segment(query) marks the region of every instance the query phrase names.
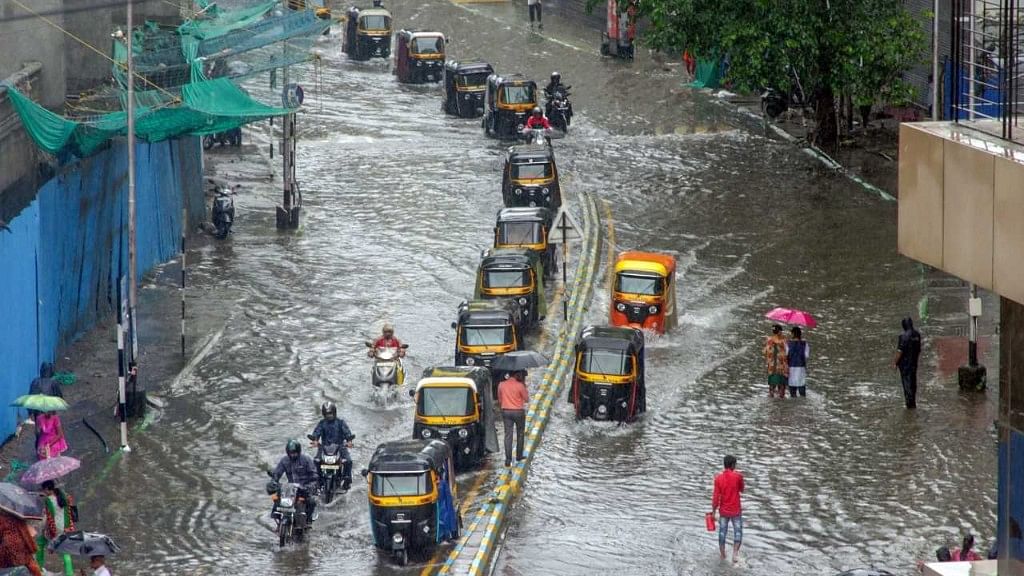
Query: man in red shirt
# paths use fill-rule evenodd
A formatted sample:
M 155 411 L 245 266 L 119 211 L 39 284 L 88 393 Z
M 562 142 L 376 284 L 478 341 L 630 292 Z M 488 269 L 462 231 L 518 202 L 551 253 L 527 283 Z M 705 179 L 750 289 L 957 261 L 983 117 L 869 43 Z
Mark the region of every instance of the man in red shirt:
M 517 371 L 498 384 L 498 397 L 502 413 L 504 433 L 505 467 L 511 466 L 513 428 L 516 428 L 516 461 L 524 460 L 524 436 L 526 409 L 529 399 L 529 393 L 525 384 L 526 371 Z
M 724 457 L 724 471 L 715 477 L 712 501 L 712 516 L 716 511 L 720 511 L 719 522 L 719 542 L 721 559 L 726 559 L 726 542 L 729 522 L 733 524 L 734 534 L 733 564 L 738 562 L 738 555 L 742 540 L 742 527 L 741 494 L 744 489 L 744 480 L 742 475 L 735 470 L 737 459 L 730 454 Z
M 540 107 L 535 107 L 532 112 L 531 116 L 526 123 L 526 129 L 551 129 L 551 125 L 548 119 L 544 116 Z
M 369 350 L 368 355 L 372 358 L 376 349 L 385 348 L 397 348 L 399 351 L 399 357 L 405 357 L 405 351 L 401 347 L 401 343 L 394 335 L 394 329 L 392 325 L 388 324 L 384 324 L 382 331 L 382 336 L 375 340 L 371 349 Z

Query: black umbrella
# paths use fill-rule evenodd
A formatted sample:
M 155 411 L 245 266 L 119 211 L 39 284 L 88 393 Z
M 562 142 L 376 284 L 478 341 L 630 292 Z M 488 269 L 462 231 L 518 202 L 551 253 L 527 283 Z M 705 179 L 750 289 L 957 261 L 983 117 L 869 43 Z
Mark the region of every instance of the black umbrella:
M 43 519 L 43 514 L 42 504 L 40 498 L 36 495 L 15 484 L 5 482 L 0 484 L 0 510 L 1 510 L 21 519 Z
M 110 537 L 97 533 L 89 533 L 82 531 L 61 534 L 51 542 L 48 548 L 54 552 L 80 556 L 106 556 L 115 554 L 120 550 Z
M 542 355 L 534 351 L 511 351 L 494 359 L 491 365 L 491 370 L 502 371 L 514 371 L 546 366 L 549 360 Z

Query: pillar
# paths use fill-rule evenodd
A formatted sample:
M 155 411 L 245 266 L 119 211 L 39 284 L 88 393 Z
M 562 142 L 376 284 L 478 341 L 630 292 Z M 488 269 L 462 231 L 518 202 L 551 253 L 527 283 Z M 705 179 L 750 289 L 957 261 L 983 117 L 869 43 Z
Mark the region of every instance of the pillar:
M 1024 305 L 1001 297 L 1000 308 L 1000 391 L 998 433 L 998 519 L 997 532 L 999 547 L 999 559 L 998 574 L 1003 575 L 1024 575 L 1024 541 L 1021 536 L 1024 525 Z

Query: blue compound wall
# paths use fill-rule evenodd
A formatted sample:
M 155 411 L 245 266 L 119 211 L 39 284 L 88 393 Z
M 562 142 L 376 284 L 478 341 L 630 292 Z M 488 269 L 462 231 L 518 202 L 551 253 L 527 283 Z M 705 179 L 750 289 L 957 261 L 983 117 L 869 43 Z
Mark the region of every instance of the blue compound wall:
M 114 317 L 118 276 L 127 271 L 127 149 L 123 144 L 63 167 L 59 174 L 40 188 L 34 201 L 9 222 L 10 233 L 0 231 L 0 408 L 0 440 L 14 431 L 17 415 L 14 409 L 6 408 L 17 396 L 25 393 L 41 362 L 54 360 L 57 349 L 83 334 L 101 317 Z M 188 205 L 191 224 L 197 224 L 206 214 L 202 184 L 202 153 L 198 137 L 151 144 L 141 143 L 136 146 L 136 163 L 138 272 L 140 276 L 179 252 L 183 202 Z

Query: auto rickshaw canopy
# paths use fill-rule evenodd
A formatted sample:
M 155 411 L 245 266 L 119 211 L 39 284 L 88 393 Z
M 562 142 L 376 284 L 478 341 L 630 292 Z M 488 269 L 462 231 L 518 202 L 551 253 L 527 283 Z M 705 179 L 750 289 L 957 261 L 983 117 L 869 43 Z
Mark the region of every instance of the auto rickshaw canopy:
M 614 269 L 616 273 L 625 272 L 637 272 L 657 275 L 666 278 L 674 277 L 676 269 L 676 259 L 672 255 L 635 251 L 622 252 L 617 258 Z
M 644 336 L 641 330 L 635 328 L 600 326 L 587 326 L 577 335 L 576 350 L 577 355 L 597 350 L 619 352 L 626 356 L 635 358 L 636 363 L 635 367 L 638 381 L 642 381 L 644 377 Z M 603 370 L 598 372 L 586 372 L 593 374 L 603 373 Z
M 478 271 L 477 292 L 474 297 L 480 300 L 483 283 L 483 274 L 493 271 L 511 271 L 516 270 L 525 272 L 529 270 L 533 270 L 534 281 L 537 298 L 538 317 L 546 316 L 546 299 L 543 282 L 544 274 L 543 265 L 537 253 L 530 250 L 518 248 L 496 248 L 485 252 Z
M 389 11 L 383 8 L 372 8 L 360 9 L 352 6 L 348 13 L 348 18 L 355 18 L 357 23 L 357 30 L 367 32 L 390 32 L 392 25 L 392 17 Z
M 446 63 L 445 70 L 452 83 L 461 87 L 466 87 L 470 86 L 478 88 L 483 88 L 486 84 L 486 78 L 494 73 L 493 67 L 488 63 L 480 61 L 465 62 L 450 61 Z M 476 75 L 485 75 L 483 82 L 470 84 L 458 81 L 458 79 Z
M 536 82 L 527 79 L 518 73 L 507 76 L 502 76 L 495 74 L 488 78 L 488 91 L 497 107 L 505 106 L 515 108 L 529 107 L 536 106 L 538 102 Z
M 460 383 L 472 387 L 478 395 L 481 406 L 481 425 L 484 432 L 485 450 L 494 453 L 498 451 L 498 442 L 496 428 L 495 406 L 491 374 L 488 368 L 480 366 L 473 367 L 461 366 L 459 367 L 431 367 L 424 370 L 423 378 L 417 385 L 417 393 L 422 387 L 439 386 L 447 383 L 451 384 Z
M 388 442 L 378 445 L 371 458 L 368 468 L 370 473 L 399 473 L 412 474 L 433 471 L 438 472 L 445 468 L 451 456 L 450 448 L 445 442 L 438 440 L 429 440 L 407 439 Z
M 399 41 L 405 42 L 409 48 L 409 54 L 414 57 L 425 58 L 443 58 L 445 54 L 445 45 L 446 41 L 444 35 L 438 32 L 418 31 L 401 30 L 399 33 Z

